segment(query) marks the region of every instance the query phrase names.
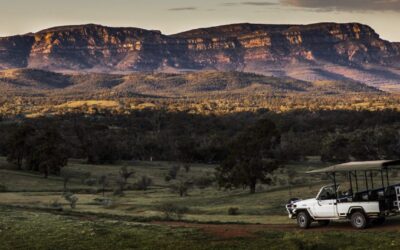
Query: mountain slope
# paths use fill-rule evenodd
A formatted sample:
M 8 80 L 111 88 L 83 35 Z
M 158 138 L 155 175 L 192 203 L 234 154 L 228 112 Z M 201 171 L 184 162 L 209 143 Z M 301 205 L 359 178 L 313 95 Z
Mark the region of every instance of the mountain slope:
M 91 24 L 85 25 L 54 27 L 32 34 L 0 38 L 0 69 L 21 68 L 34 68 L 64 72 L 79 71 L 126 74 L 132 72 L 154 71 L 163 72 L 200 71 L 207 70 L 252 72 L 280 77 L 291 77 L 306 81 L 323 80 L 341 80 L 358 81 L 384 89 L 388 86 L 396 88 L 400 78 L 400 45 L 380 39 L 379 35 L 369 26 L 356 23 L 323 23 L 307 25 L 269 25 L 244 23 L 192 30 L 178 34 L 167 36 L 158 31 L 147 30 L 136 28 L 114 28 Z
M 312 83 L 289 78 L 280 78 L 264 76 L 251 73 L 210 71 L 179 74 L 155 73 L 134 73 L 125 75 L 97 73 L 75 74 L 56 73 L 40 70 L 20 69 L 18 70 L 8 70 L 0 71 L 0 90 L 4 93 L 29 95 L 34 94 L 50 95 L 56 93 L 60 95 L 95 95 L 101 93 L 106 93 L 124 95 L 140 95 L 174 97 L 219 94 L 227 95 L 232 94 L 252 94 L 257 95 L 261 94 L 310 93 L 322 94 L 359 93 L 378 93 L 378 90 L 357 82 L 347 81 L 336 82 L 328 81 Z

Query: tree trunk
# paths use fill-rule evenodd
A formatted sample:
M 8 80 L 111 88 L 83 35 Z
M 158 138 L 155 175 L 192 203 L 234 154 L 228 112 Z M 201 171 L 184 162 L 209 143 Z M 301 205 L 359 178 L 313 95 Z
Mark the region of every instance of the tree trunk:
M 251 181 L 250 186 L 250 192 L 251 194 L 255 194 L 256 190 L 256 181 Z
M 22 170 L 22 161 L 23 157 L 21 156 L 22 157 L 18 157 L 17 162 L 18 170 Z

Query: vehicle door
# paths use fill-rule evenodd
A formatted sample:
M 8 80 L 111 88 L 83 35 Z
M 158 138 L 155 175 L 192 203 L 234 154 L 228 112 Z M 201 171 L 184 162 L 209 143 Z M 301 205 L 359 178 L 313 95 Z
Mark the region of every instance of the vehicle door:
M 321 189 L 316 199 L 317 201 L 314 205 L 314 210 L 313 212 L 315 217 L 322 218 L 333 218 L 337 216 L 337 202 L 335 188 L 334 186 L 326 186 Z

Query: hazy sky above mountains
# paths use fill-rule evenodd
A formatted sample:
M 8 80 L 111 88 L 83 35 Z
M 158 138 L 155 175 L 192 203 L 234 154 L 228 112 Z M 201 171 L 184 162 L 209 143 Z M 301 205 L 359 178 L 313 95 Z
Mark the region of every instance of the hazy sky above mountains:
M 143 0 L 70 0 L 66 1 L 56 0 L 0 0 L 0 36 L 20 34 L 60 25 L 93 23 L 111 26 L 126 26 L 160 30 L 166 34 L 175 33 L 195 28 L 242 22 L 278 24 L 303 24 L 319 22 L 359 22 L 370 25 L 384 38 L 393 41 L 400 41 L 399 25 L 400 21 L 400 0 L 270 0 L 266 1 L 258 0 L 249 1 L 243 0 Z

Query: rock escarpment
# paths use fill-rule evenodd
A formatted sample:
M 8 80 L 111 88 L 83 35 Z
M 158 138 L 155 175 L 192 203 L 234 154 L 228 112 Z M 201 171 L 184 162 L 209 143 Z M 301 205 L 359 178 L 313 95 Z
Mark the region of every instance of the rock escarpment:
M 85 25 L 57 27 L 26 35 L 0 38 L 0 68 L 34 68 L 61 71 L 79 71 L 83 70 L 101 72 L 165 71 L 200 70 L 247 71 L 282 76 L 290 76 L 305 80 L 324 78 L 334 78 L 338 75 L 355 80 L 362 80 L 373 84 L 377 82 L 393 84 L 399 76 L 400 45 L 383 40 L 373 29 L 368 26 L 356 23 L 337 24 L 333 23 L 323 23 L 308 25 L 267 25 L 246 23 L 199 29 L 168 36 L 156 31 L 133 28 L 113 28 L 90 24 Z M 386 74 L 387 68 L 393 68 L 390 73 Z

